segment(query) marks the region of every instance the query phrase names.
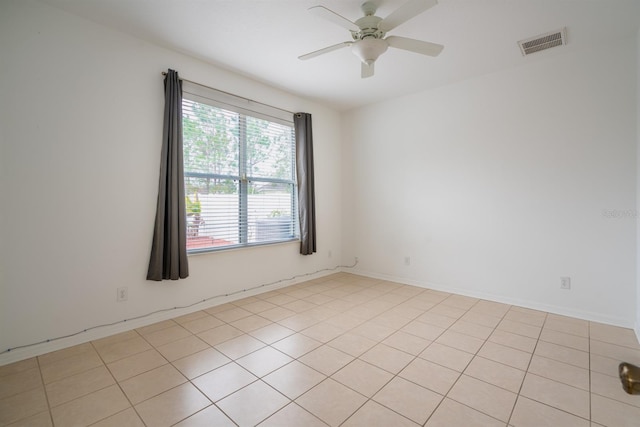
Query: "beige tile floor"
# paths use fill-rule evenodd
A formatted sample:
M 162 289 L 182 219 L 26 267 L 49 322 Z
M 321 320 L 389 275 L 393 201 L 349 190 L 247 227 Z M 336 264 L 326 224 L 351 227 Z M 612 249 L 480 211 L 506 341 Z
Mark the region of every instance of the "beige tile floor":
M 640 396 L 629 396 L 621 389 L 616 368 L 621 360 L 640 365 L 640 348 L 631 330 L 435 291 L 341 273 L 284 288 L 5 366 L 0 367 L 0 425 L 21 426 L 268 426 L 505 426 L 612 426 L 640 426 Z

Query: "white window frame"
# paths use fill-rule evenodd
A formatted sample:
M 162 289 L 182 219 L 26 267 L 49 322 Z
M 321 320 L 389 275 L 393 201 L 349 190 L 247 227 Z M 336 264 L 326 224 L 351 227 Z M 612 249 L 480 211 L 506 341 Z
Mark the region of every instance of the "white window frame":
M 224 175 L 195 172 L 188 172 L 185 164 L 184 170 L 185 186 L 188 177 L 223 179 L 230 179 L 238 182 L 238 201 L 239 205 L 238 236 L 239 243 L 230 245 L 196 248 L 188 249 L 187 254 L 194 254 L 206 252 L 221 251 L 246 247 L 268 245 L 300 240 L 298 213 L 298 201 L 297 192 L 294 131 L 294 126 L 292 114 L 276 107 L 273 107 L 211 88 L 183 80 L 183 99 L 207 105 L 234 112 L 240 115 L 240 127 L 239 167 L 238 175 Z M 245 128 L 247 116 L 272 122 L 291 127 L 292 135 L 292 174 L 291 179 L 284 179 L 246 176 L 246 150 L 247 144 Z M 253 182 L 284 184 L 292 186 L 290 235 L 286 238 L 277 238 L 264 241 L 249 242 L 248 235 L 249 224 L 247 216 L 249 185 Z

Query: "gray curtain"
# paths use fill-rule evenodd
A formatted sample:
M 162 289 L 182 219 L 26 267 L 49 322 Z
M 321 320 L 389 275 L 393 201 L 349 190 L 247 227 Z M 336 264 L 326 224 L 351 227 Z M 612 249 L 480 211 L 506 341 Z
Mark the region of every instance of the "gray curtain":
M 294 122 L 296 145 L 296 158 L 299 212 L 299 219 L 301 235 L 301 240 L 300 253 L 303 255 L 309 255 L 316 252 L 316 229 L 315 206 L 314 164 L 313 155 L 312 121 L 311 114 L 305 113 L 294 113 Z
M 186 218 L 183 167 L 182 114 L 182 86 L 177 72 L 169 69 L 164 80 L 165 94 L 164 123 L 161 157 L 159 187 L 153 240 L 149 265 L 147 276 L 147 280 L 159 281 L 165 279 L 175 280 L 188 277 L 188 265 L 186 249 Z

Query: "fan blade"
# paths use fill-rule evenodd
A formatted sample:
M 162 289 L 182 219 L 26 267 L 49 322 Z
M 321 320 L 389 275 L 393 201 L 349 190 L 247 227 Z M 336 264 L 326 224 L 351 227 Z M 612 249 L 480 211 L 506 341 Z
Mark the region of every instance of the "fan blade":
M 419 14 L 438 4 L 437 0 L 409 0 L 409 1 L 393 12 L 379 23 L 378 28 L 386 32 L 387 32 L 413 18 Z
M 350 46 L 354 42 L 347 41 L 318 50 L 299 56 L 298 59 L 305 60 L 313 58 L 321 55 L 327 53 L 340 49 L 344 47 Z
M 372 77 L 374 74 L 374 66 L 375 62 L 371 62 L 369 65 L 363 62 L 361 62 L 361 78 L 365 78 Z
M 445 46 L 439 44 L 418 40 L 402 37 L 390 36 L 385 39 L 391 47 L 392 47 L 430 56 L 438 56 Z
M 315 6 L 308 9 L 309 12 L 315 15 L 325 19 L 346 29 L 350 31 L 357 32 L 361 30 L 356 24 L 340 15 L 322 6 Z

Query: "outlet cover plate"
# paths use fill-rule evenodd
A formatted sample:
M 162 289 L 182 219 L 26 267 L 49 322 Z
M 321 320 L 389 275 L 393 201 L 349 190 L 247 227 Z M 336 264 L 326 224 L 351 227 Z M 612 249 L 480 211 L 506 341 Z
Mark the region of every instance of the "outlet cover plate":
M 117 302 L 121 302 L 129 300 L 128 299 L 128 288 L 126 287 L 119 287 L 121 288 L 117 288 Z

